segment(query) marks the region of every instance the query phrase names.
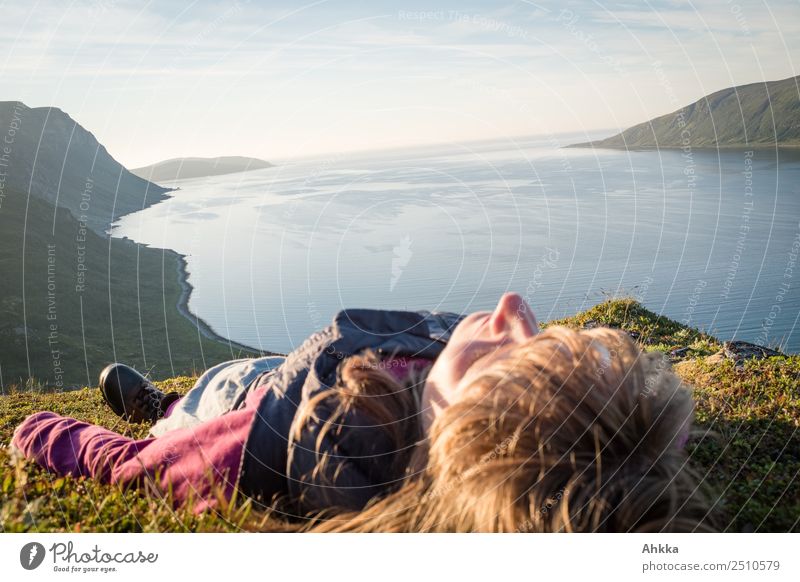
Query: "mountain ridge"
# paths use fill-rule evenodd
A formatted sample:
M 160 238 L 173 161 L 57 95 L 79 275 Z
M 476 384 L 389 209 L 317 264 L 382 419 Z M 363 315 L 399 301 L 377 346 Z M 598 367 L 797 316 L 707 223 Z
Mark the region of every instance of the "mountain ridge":
M 20 101 L 1 101 L 0 106 L 0 132 L 3 136 L 5 167 L 5 187 L 11 190 L 21 191 L 67 209 L 76 218 L 97 233 L 105 233 L 111 224 L 123 215 L 143 209 L 166 198 L 165 194 L 170 190 L 134 175 L 112 156 L 96 137 L 62 109 L 51 106 L 31 108 Z
M 150 165 L 132 169 L 132 173 L 146 180 L 162 182 L 185 179 L 208 177 L 264 169 L 274 167 L 271 163 L 261 159 L 241 156 L 222 156 L 218 157 L 188 157 L 174 158 L 155 163 Z
M 645 149 L 694 147 L 699 148 L 800 147 L 800 75 L 775 81 L 758 82 L 722 89 L 708 94 L 696 101 L 676 110 L 630 127 L 619 133 L 603 139 L 573 144 L 566 147 L 591 147 L 621 149 Z

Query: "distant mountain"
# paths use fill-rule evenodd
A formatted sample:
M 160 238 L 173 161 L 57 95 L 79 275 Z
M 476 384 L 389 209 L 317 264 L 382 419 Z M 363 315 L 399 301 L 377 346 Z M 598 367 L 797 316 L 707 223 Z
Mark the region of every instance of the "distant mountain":
M 21 102 L 0 102 L 0 169 L 6 172 L 5 187 L 27 193 L 69 210 L 76 219 L 83 221 L 94 231 L 100 233 L 106 231 L 110 223 L 125 214 L 140 210 L 163 199 L 168 190 L 132 174 L 111 156 L 93 135 L 60 109 L 52 107 L 29 108 Z
M 598 141 L 575 144 L 568 147 L 627 148 L 631 149 L 695 147 L 725 147 L 800 146 L 800 76 L 777 81 L 749 84 L 717 91 L 681 109 L 634 126 L 614 136 Z
M 165 182 L 174 180 L 205 177 L 262 169 L 272 167 L 271 163 L 260 159 L 234 156 L 226 157 L 202 158 L 193 157 L 171 159 L 147 166 L 131 170 L 132 173 L 144 179 L 156 182 Z

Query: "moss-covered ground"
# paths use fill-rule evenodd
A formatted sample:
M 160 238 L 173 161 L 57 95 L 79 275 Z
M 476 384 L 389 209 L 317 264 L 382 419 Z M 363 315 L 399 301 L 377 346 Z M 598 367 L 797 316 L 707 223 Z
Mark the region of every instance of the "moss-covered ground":
M 659 350 L 669 353 L 685 347 L 673 369 L 693 388 L 699 433 L 688 445 L 691 463 L 716 493 L 720 521 L 725 531 L 800 531 L 800 356 L 783 356 L 747 361 L 742 368 L 730 360 L 710 361 L 708 357 L 722 348 L 717 339 L 652 313 L 633 300 L 610 300 L 568 319 L 552 322 L 575 327 L 609 325 L 630 331 L 646 350 Z M 211 531 L 280 530 L 286 526 L 279 518 L 252 510 L 248 502 L 232 504 L 217 511 L 197 515 L 189 508 L 176 510 L 156 491 L 125 490 L 81 478 L 54 476 L 27 462 L 13 461 L 5 448 L 0 448 L 0 531 Z M 56 393 L 20 389 L 0 398 L 0 443 L 8 443 L 16 426 L 29 414 L 46 409 L 98 424 L 137 438 L 146 435 L 147 426 L 124 423 L 105 406 L 96 386 L 76 391 Z M 194 378 L 181 377 L 159 383 L 164 389 L 187 391 Z

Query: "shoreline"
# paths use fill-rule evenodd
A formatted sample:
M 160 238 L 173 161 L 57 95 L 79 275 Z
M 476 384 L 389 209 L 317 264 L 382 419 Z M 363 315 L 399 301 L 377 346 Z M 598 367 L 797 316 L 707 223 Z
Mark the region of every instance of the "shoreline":
M 187 268 L 187 262 L 185 256 L 171 249 L 165 249 L 165 251 L 174 254 L 177 260 L 177 270 L 178 282 L 181 288 L 181 292 L 175 307 L 181 315 L 193 324 L 204 337 L 216 342 L 228 345 L 231 349 L 236 349 L 262 356 L 281 355 L 270 351 L 260 350 L 242 343 L 232 340 L 221 335 L 214 331 L 208 323 L 197 315 L 191 312 L 189 308 L 189 302 L 193 288 L 192 284 L 188 280 L 189 274 Z
M 176 259 L 176 273 L 181 292 L 176 303 L 177 312 L 191 323 L 199 332 L 205 338 L 227 346 L 233 351 L 234 349 L 262 356 L 281 355 L 270 351 L 260 350 L 242 343 L 234 341 L 219 334 L 204 320 L 189 310 L 189 301 L 194 287 L 188 282 L 187 260 L 185 256 L 172 249 L 163 248 L 163 252 L 173 254 Z M 147 204 L 140 209 L 123 213 L 115 217 L 113 221 L 107 224 L 105 230 L 99 234 L 110 239 L 115 238 L 113 234 L 113 224 L 125 216 L 136 213 L 163 202 L 172 197 L 170 193 L 180 190 L 180 187 L 168 186 L 163 186 L 151 181 L 150 183 L 164 190 L 159 199 Z M 120 237 L 129 241 L 138 246 L 148 246 L 127 237 Z

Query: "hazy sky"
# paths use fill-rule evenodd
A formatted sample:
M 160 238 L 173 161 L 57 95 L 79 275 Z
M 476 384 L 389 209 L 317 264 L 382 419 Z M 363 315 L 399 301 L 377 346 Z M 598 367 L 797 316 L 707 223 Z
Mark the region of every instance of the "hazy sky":
M 0 99 L 61 107 L 92 132 L 128 168 L 178 156 L 249 155 L 272 160 L 323 153 L 497 137 L 621 128 L 675 109 L 712 91 L 733 85 L 795 76 L 800 55 L 800 3 L 796 0 L 769 1 L 635 2 L 420 1 L 324 0 L 313 2 L 134 2 L 99 0 L 87 2 L 7 2 L 2 4 L 3 25 L 0 29 Z

